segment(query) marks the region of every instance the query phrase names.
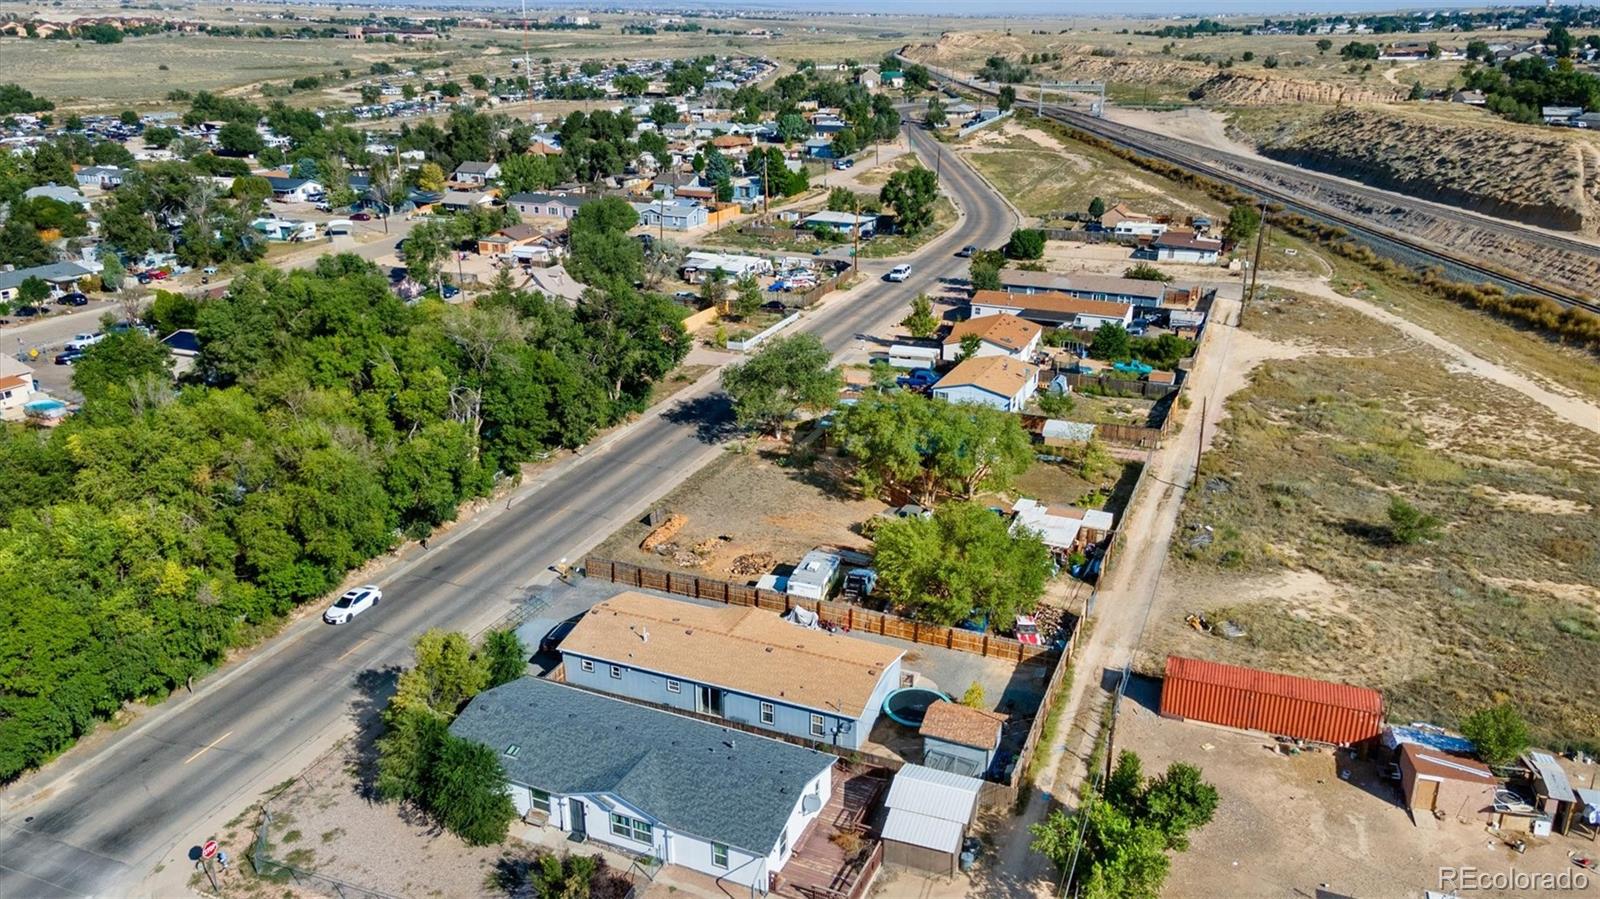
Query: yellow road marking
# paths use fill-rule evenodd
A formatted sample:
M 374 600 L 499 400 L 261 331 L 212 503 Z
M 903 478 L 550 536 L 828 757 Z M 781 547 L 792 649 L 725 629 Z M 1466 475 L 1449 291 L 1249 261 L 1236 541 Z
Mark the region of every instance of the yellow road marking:
M 183 762 L 184 766 L 201 756 L 211 749 L 214 748 L 234 732 L 229 731 L 206 746 L 200 749 Z
M 336 661 L 341 661 L 345 658 L 353 653 L 369 642 L 371 638 L 369 636 L 368 638 L 364 638 L 336 659 Z

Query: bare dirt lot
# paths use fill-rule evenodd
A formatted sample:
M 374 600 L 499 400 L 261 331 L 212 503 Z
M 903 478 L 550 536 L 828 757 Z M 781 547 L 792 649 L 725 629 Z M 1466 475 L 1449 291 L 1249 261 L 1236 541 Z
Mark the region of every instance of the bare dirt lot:
M 1424 816 L 1415 824 L 1373 762 L 1353 759 L 1347 751 L 1282 755 L 1269 736 L 1162 718 L 1153 711 L 1159 685 L 1141 679 L 1123 704 L 1117 727 L 1118 745 L 1139 752 L 1146 773 L 1163 770 L 1174 760 L 1198 765 L 1221 799 L 1214 821 L 1194 834 L 1190 850 L 1175 855 L 1163 895 L 1170 899 L 1304 896 L 1328 894 L 1369 897 L 1421 896 L 1425 889 L 1439 889 L 1439 866 L 1474 866 L 1486 872 L 1572 872 L 1566 854 L 1569 849 L 1594 850 L 1588 841 L 1556 836 L 1546 840 L 1530 838 L 1527 853 L 1519 856 L 1479 824 Z M 1471 891 L 1472 896 L 1532 896 L 1523 891 Z M 1600 877 L 1591 877 L 1590 889 L 1570 893 L 1575 896 L 1600 896 Z
M 1507 699 L 1516 702 L 1543 741 L 1593 743 L 1600 730 L 1600 518 L 1577 511 L 1600 505 L 1600 454 L 1591 432 L 1410 334 L 1327 299 L 1275 292 L 1245 315 L 1245 330 L 1297 356 L 1265 364 L 1229 403 L 1229 415 L 1202 466 L 1199 488 L 1187 496 L 1143 665 L 1153 671 L 1168 651 L 1361 684 L 1383 690 L 1393 718 L 1454 724 L 1473 709 Z M 1386 509 L 1396 496 L 1441 519 L 1439 534 L 1416 545 L 1399 545 L 1391 537 Z M 1239 624 L 1249 635 L 1233 641 L 1201 634 L 1183 623 L 1189 611 Z

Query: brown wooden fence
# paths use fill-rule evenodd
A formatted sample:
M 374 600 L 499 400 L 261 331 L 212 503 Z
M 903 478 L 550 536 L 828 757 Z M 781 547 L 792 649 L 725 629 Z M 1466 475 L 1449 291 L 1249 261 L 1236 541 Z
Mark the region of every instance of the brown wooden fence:
M 890 613 L 872 611 L 844 603 L 798 599 L 787 594 L 690 574 L 645 567 L 590 556 L 585 563 L 585 575 L 639 588 L 736 605 L 755 607 L 781 614 L 796 606 L 815 612 L 823 623 L 840 627 L 848 631 L 864 631 L 923 645 L 930 645 L 1019 663 L 1056 654 L 1053 648 L 1022 643 L 1011 638 L 909 620 Z

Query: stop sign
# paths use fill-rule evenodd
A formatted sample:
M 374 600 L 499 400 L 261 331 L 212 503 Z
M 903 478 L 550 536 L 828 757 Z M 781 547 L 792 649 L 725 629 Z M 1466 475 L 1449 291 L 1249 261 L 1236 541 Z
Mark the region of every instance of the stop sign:
M 203 845 L 202 850 L 203 858 L 209 859 L 215 856 L 219 848 L 218 842 L 214 839 L 206 841 Z

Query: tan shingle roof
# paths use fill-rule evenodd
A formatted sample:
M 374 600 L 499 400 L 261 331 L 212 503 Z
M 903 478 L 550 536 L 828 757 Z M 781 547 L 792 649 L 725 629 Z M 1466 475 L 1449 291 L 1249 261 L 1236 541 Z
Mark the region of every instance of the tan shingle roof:
M 971 385 L 1008 398 L 1016 396 L 1030 379 L 1037 379 L 1037 367 L 1006 356 L 972 357 L 958 364 L 934 385 L 934 389 L 945 389 L 956 386 Z
M 1001 306 L 1061 314 L 1087 314 L 1119 318 L 1127 316 L 1132 308 L 1131 304 L 1119 302 L 1081 299 L 1060 293 L 1015 294 L 1002 291 L 981 290 L 976 292 L 971 301 L 975 305 Z
M 775 613 L 748 607 L 709 607 L 627 591 L 593 606 L 561 644 L 562 651 L 820 710 L 832 710 L 859 717 L 886 668 L 903 654 L 900 650 L 856 638 L 803 628 L 782 620 Z
M 970 318 L 955 325 L 944 340 L 946 346 L 959 344 L 968 334 L 975 335 L 985 341 L 1012 351 L 1020 350 L 1029 345 L 1043 330 L 1040 326 L 1007 313 Z
M 925 737 L 929 737 L 960 745 L 989 750 L 995 748 L 999 741 L 1006 716 L 990 711 L 973 708 L 947 701 L 939 701 L 931 705 L 927 711 L 919 732 Z

